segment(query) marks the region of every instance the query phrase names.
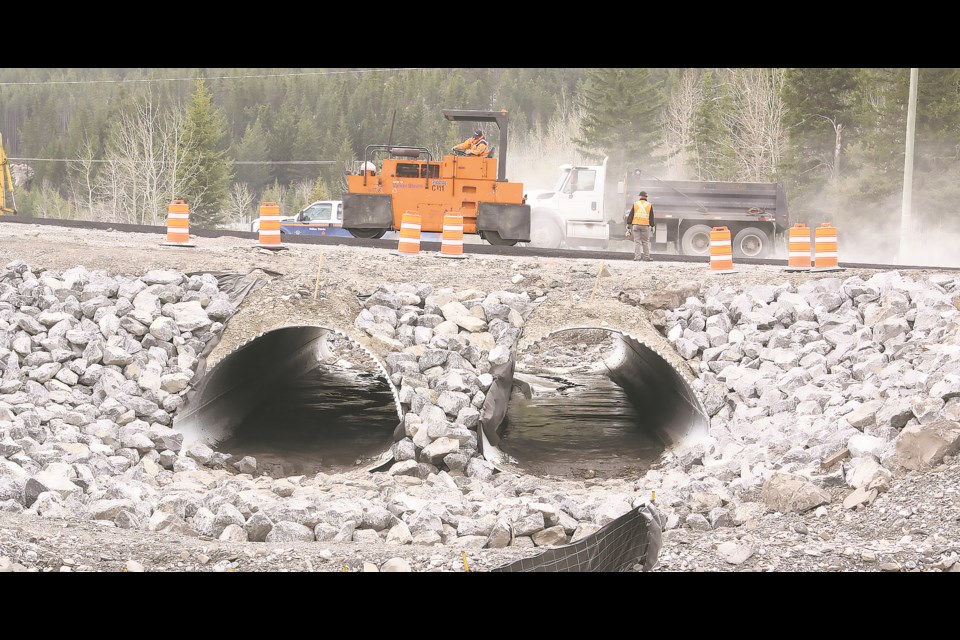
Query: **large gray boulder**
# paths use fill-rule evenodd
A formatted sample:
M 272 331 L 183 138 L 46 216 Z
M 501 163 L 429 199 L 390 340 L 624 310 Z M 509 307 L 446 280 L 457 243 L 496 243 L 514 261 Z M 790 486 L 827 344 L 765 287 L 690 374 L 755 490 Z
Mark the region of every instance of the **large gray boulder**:
M 782 513 L 796 512 L 801 513 L 830 502 L 831 495 L 802 476 L 777 471 L 764 485 L 761 493 L 764 504 L 769 508 Z
M 884 462 L 887 466 L 912 470 L 923 470 L 939 464 L 945 455 L 953 455 L 960 451 L 960 423 L 943 420 L 927 424 L 913 424 L 905 427 L 895 440 L 895 454 Z

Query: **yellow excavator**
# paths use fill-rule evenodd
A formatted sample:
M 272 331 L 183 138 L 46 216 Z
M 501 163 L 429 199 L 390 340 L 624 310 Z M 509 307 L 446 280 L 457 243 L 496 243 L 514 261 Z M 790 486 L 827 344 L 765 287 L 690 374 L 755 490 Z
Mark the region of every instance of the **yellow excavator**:
M 14 193 L 14 184 L 9 170 L 8 159 L 3 147 L 3 141 L 2 134 L 0 134 L 0 215 L 17 215 L 16 204 Z M 6 192 L 9 190 L 13 207 L 9 209 L 6 205 Z

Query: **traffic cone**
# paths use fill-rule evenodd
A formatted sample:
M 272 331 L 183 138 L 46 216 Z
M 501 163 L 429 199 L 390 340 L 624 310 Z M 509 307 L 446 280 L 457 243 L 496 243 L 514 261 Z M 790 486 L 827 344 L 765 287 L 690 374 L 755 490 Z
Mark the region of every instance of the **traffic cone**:
M 809 227 L 802 223 L 796 223 L 789 229 L 788 250 L 788 264 L 784 271 L 810 271 L 812 262 L 811 253 L 811 231 Z
M 282 245 L 280 223 L 280 208 L 278 204 L 274 202 L 261 202 L 259 208 L 259 242 L 257 246 L 264 249 L 275 250 L 284 250 L 287 248 Z
M 196 245 L 190 242 L 189 227 L 189 206 L 182 200 L 177 199 L 172 201 L 168 206 L 167 227 L 167 232 L 166 241 L 160 244 L 162 246 L 195 247 Z
M 842 270 L 838 264 L 838 253 L 837 230 L 829 223 L 823 223 L 815 229 L 814 262 L 813 272 L 836 271 Z
M 710 265 L 711 273 L 719 274 L 730 273 L 734 273 L 732 252 L 731 233 L 727 227 L 713 227 L 711 231 L 710 242 Z
M 406 211 L 402 214 L 401 225 L 399 236 L 397 253 L 403 255 L 417 255 L 420 251 L 421 223 L 421 216 L 419 212 L 413 211 Z
M 447 258 L 467 258 L 463 253 L 463 219 L 462 215 L 454 213 L 444 214 L 440 256 Z

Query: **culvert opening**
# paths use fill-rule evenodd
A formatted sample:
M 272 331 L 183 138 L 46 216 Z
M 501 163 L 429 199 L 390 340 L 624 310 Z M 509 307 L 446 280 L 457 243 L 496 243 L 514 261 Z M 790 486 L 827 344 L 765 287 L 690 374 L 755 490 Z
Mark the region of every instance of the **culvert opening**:
M 666 448 L 682 440 L 706 434 L 709 423 L 701 403 L 685 378 L 651 347 L 638 339 L 616 331 L 597 328 L 562 329 L 533 344 L 519 355 L 514 377 L 514 387 L 505 419 L 499 431 L 498 449 L 509 456 L 516 465 L 533 474 L 577 477 L 612 477 L 641 473 L 650 467 Z
M 184 433 L 184 441 L 205 440 L 216 450 L 231 454 L 234 461 L 248 455 L 257 458 L 259 472 L 275 476 L 338 472 L 371 463 L 378 464 L 387 457 L 400 416 L 396 392 L 379 363 L 359 344 L 334 331 L 321 327 L 300 326 L 278 329 L 259 336 L 226 356 L 204 377 L 173 426 Z

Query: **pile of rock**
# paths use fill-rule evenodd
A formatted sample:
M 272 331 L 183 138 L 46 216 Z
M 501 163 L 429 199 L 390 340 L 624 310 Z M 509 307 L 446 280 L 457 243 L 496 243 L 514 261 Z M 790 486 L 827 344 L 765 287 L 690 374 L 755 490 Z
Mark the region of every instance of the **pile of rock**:
M 357 322 L 379 342 L 397 348 L 386 360 L 408 410 L 404 425 L 408 435 L 394 445 L 398 461 L 388 473 L 276 478 L 260 475 L 252 458 L 229 464 L 230 457 L 198 441 L 183 447 L 182 435 L 170 427 L 206 346 L 234 310 L 212 276 L 189 277 L 173 271 L 152 271 L 139 278 L 116 277 L 79 268 L 60 273 L 32 271 L 25 263 L 13 262 L 0 271 L 0 509 L 44 517 L 92 520 L 103 525 L 239 541 L 346 541 L 375 544 L 439 544 L 466 547 L 528 547 L 562 544 L 586 535 L 636 506 L 641 499 L 630 485 L 546 484 L 534 477 L 494 472 L 476 453 L 480 411 L 497 369 L 510 363 L 524 319 L 536 303 L 523 293 L 436 290 L 423 286 L 383 286 L 368 299 Z M 332 357 L 353 360 L 344 344 L 333 344 Z
M 674 455 L 673 469 L 689 469 L 697 464 L 727 498 L 764 484 L 763 499 L 771 509 L 805 511 L 831 499 L 823 489 L 842 486 L 853 490 L 843 504 L 850 508 L 871 503 L 899 470 L 928 468 L 960 449 L 960 289 L 954 276 L 937 275 L 915 280 L 893 271 L 869 277 L 823 278 L 798 285 L 756 285 L 741 291 L 716 285 L 666 315 L 665 333 L 679 353 L 702 373 L 695 384 L 711 417 L 711 437 Z
M 403 425 L 406 435 L 392 447 L 395 461 L 389 473 L 426 477 L 441 470 L 487 478 L 493 472 L 493 465 L 477 456 L 480 415 L 498 369 L 512 362 L 526 316 L 536 307 L 526 293 L 494 292 L 489 294 L 473 289 L 456 292 L 452 289 L 434 290 L 432 286 L 403 284 L 396 287 L 384 284 L 366 299 L 354 326 L 367 332 L 379 349 L 388 351 L 385 360 L 392 382 L 399 390 L 399 398 L 405 413 Z
M 162 469 L 175 469 L 183 436 L 170 428 L 173 414 L 181 406 L 206 345 L 216 337 L 235 308 L 212 275 L 190 276 L 171 270 L 152 270 L 138 278 L 117 277 L 79 267 L 60 273 L 32 270 L 23 261 L 13 261 L 0 271 L 0 509 L 18 511 L 28 508 L 45 516 L 72 513 L 68 501 L 85 505 L 99 517 L 114 521 L 120 526 L 138 526 L 144 515 L 138 504 L 139 495 L 115 496 L 101 479 L 121 475 L 155 475 Z
M 517 365 L 518 371 L 541 373 L 563 374 L 568 373 L 606 371 L 603 362 L 613 352 L 617 339 L 612 332 L 601 329 L 575 329 L 556 333 L 529 346 L 518 360 Z

